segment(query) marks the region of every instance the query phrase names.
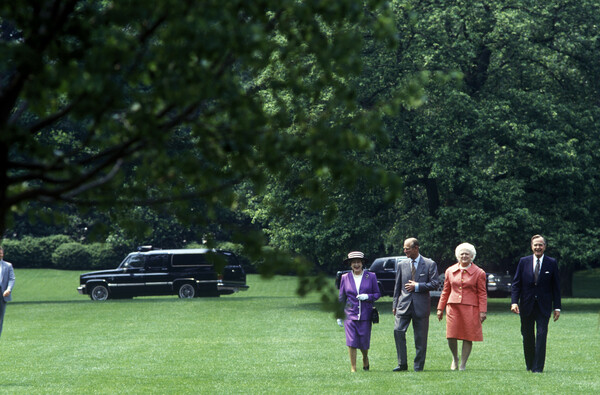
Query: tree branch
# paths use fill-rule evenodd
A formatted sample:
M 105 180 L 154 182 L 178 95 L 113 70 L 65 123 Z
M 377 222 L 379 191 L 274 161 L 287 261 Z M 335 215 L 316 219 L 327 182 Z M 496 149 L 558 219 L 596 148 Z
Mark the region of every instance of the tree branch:
M 112 179 L 117 173 L 120 169 L 123 163 L 123 159 L 118 159 L 111 169 L 108 174 L 96 180 L 86 184 L 82 185 L 77 188 L 72 190 L 66 194 L 60 197 L 62 200 L 67 199 L 78 195 L 89 190 L 100 186 L 106 183 Z
M 44 52 L 53 40 L 60 29 L 66 22 L 69 15 L 74 11 L 75 7 L 79 0 L 69 0 L 62 4 L 62 7 L 56 8 L 62 3 L 58 1 L 53 4 L 55 7 L 51 15 L 46 16 L 42 15 L 42 11 L 38 3 L 34 3 L 34 15 L 33 19 L 40 25 L 46 28 L 38 28 L 33 30 L 36 34 L 42 32 L 40 35 L 34 35 L 25 38 L 25 45 L 32 49 L 32 53 L 37 55 L 35 60 L 28 59 L 15 67 L 15 71 L 5 86 L 7 87 L 0 92 L 0 125 L 5 124 L 10 117 L 11 111 L 14 107 L 23 88 L 33 69 L 31 65 L 41 61 Z
M 38 121 L 38 122 L 29 127 L 30 134 L 34 134 L 46 127 L 49 126 L 69 113 L 74 107 L 74 103 L 79 101 L 82 98 L 78 98 L 80 99 L 75 100 L 65 107 L 59 111 Z
M 52 184 L 63 184 L 65 186 L 53 189 L 46 187 L 34 188 L 7 199 L 8 206 L 18 203 L 22 201 L 36 199 L 44 196 L 54 198 L 54 200 L 65 200 L 60 197 L 69 194 L 73 191 L 79 191 L 81 193 L 80 189 L 85 190 L 90 189 L 83 187 L 86 182 L 94 178 L 103 170 L 107 167 L 113 165 L 113 171 L 118 163 L 117 170 L 120 168 L 123 158 L 130 155 L 144 145 L 138 142 L 137 146 L 133 147 L 135 139 L 126 144 L 119 147 L 119 149 L 113 149 L 112 154 L 101 163 L 98 164 L 76 178 L 66 181 L 55 182 Z M 108 154 L 105 152 L 100 156 L 96 156 L 96 160 Z M 22 179 L 22 177 L 8 180 L 14 184 L 16 179 Z M 101 178 L 105 184 L 108 180 L 106 176 Z M 39 174 L 38 177 L 31 179 L 40 179 Z M 97 181 L 92 181 L 91 185 Z M 110 177 L 114 177 L 113 173 Z
M 46 164 L 27 162 L 22 162 L 8 161 L 8 167 L 17 170 L 28 170 L 32 172 L 15 177 L 11 177 L 7 178 L 9 185 L 28 181 L 37 180 L 49 182 L 55 184 L 66 184 L 72 181 L 70 178 L 64 179 L 54 178 L 43 173 L 58 171 L 63 171 L 73 166 L 80 166 L 89 165 L 104 158 L 109 158 L 100 166 L 105 167 L 112 162 L 130 155 L 142 147 L 142 138 L 136 137 L 122 144 L 103 151 L 94 155 L 91 155 L 74 162 L 67 163 L 62 161 L 63 156 L 58 157 L 52 164 Z
M 96 206 L 110 204 L 122 206 L 129 206 L 133 205 L 140 206 L 153 206 L 182 201 L 196 199 L 200 199 L 213 196 L 219 192 L 230 188 L 238 184 L 244 180 L 241 176 L 213 188 L 207 189 L 200 192 L 191 192 L 173 196 L 166 196 L 144 199 L 121 199 L 115 200 L 111 199 L 103 200 L 82 200 L 66 195 L 61 195 L 59 199 L 40 199 L 44 201 L 60 200 L 68 203 L 72 203 L 81 206 Z

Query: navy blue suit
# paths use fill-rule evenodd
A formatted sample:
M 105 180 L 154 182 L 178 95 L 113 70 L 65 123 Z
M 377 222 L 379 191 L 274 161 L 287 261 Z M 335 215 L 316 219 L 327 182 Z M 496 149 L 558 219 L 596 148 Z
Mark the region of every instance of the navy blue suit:
M 549 320 L 553 310 L 561 309 L 560 283 L 557 263 L 555 259 L 544 255 L 537 283 L 534 277 L 534 254 L 520 259 L 512 284 L 511 300 L 513 304 L 519 304 L 522 334 L 525 359 L 527 369 L 536 372 L 542 372 L 544 367 L 548 326 Z

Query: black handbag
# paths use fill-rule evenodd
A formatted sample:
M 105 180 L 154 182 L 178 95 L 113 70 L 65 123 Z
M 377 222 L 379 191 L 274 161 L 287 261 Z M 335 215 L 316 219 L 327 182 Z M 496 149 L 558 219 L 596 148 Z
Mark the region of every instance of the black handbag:
M 371 320 L 372 323 L 375 324 L 379 323 L 379 313 L 376 307 L 374 306 L 373 305 Z

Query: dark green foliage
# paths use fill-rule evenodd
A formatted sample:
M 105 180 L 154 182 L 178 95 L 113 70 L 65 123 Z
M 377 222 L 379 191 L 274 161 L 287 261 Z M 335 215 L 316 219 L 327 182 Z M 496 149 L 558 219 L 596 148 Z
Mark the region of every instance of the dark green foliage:
M 27 268 L 47 268 L 52 266 L 52 254 L 57 248 L 64 244 L 72 242 L 70 237 L 63 235 L 50 236 L 38 238 L 27 236 L 20 240 L 12 240 L 8 239 L 3 241 L 4 248 L 7 259 L 12 262 L 18 267 Z
M 2 245 L 4 252 L 4 259 L 12 263 L 16 267 L 21 267 L 21 262 L 26 262 L 27 251 L 26 251 L 18 240 L 5 239 L 2 241 Z M 26 264 L 23 264 L 23 267 L 26 267 Z
M 369 31 L 391 44 L 394 30 L 385 1 L 375 0 L 360 3 L 344 0 L 333 3 L 271 0 L 258 2 L 236 1 L 182 2 L 178 0 L 75 2 L 6 2 L 1 5 L 0 85 L 0 233 L 26 215 L 36 219 L 35 210 L 43 211 L 51 222 L 62 216 L 51 208 L 76 208 L 93 218 L 82 220 L 81 227 L 94 242 L 103 240 L 96 235 L 133 243 L 159 241 L 162 247 L 177 247 L 202 239 L 243 241 L 246 257 L 261 264 L 261 270 L 270 275 L 281 267 L 301 267 L 289 253 L 268 247 L 259 227 L 237 213 L 247 202 L 236 188 L 241 186 L 260 196 L 268 181 L 285 182 L 298 162 L 302 163 L 293 195 L 322 206 L 329 183 L 354 186 L 356 172 L 378 184 L 381 170 L 353 163 L 352 154 L 372 149 L 372 139 L 382 135 L 379 110 L 365 111 L 356 108 L 356 89 L 348 80 L 361 72 L 362 32 Z M 108 218 L 98 218 L 95 212 L 107 213 Z
M 44 268 L 90 270 L 116 268 L 127 254 L 133 250 L 122 246 L 104 243 L 81 244 L 64 235 L 51 236 L 38 238 L 27 236 L 20 240 L 6 239 L 2 243 L 5 253 L 5 258 L 19 268 Z
M 53 252 L 51 256 L 54 269 L 55 268 L 77 270 L 83 270 L 92 267 L 92 263 L 91 260 L 92 256 L 89 250 L 82 244 L 75 242 L 67 243 L 60 246 Z
M 125 258 L 126 254 L 121 254 L 118 250 L 114 249 L 111 245 L 103 243 L 94 243 L 83 246 L 89 255 L 89 260 L 90 264 L 85 266 L 84 269 L 109 269 L 116 268 L 121 262 Z M 61 262 L 58 261 L 53 261 L 55 265 Z
M 543 233 L 549 240 L 548 254 L 559 258 L 564 290 L 569 294 L 572 270 L 599 262 L 598 252 L 592 248 L 600 225 L 600 218 L 594 207 L 598 207 L 600 107 L 596 98 L 600 96 L 600 86 L 593 74 L 599 72 L 600 52 L 589 50 L 597 45 L 597 32 L 583 27 L 600 24 L 598 5 L 592 1 L 564 1 L 532 2 L 513 7 L 511 2 L 396 2 L 396 21 L 401 34 L 399 49 L 383 63 L 385 69 L 424 71 L 433 76 L 438 70 L 457 70 L 463 77 L 459 84 L 442 79 L 431 79 L 425 87 L 426 102 L 416 110 L 399 112 L 386 118 L 392 142 L 388 157 L 390 163 L 401 163 L 396 172 L 405 180 L 406 192 L 397 209 L 400 214 L 392 225 L 401 236 L 415 235 L 423 240 L 427 253 L 446 263 L 454 262 L 453 249 L 459 242 L 470 241 L 477 247 L 479 263 L 492 270 L 514 270 L 518 256 L 531 253 L 528 241 L 533 234 Z
M 455 261 L 454 247 L 467 240 L 477 247 L 478 263 L 488 270 L 513 271 L 520 256 L 531 253 L 529 242 L 531 235 L 542 232 L 549 240 L 548 255 L 558 257 L 565 293 L 569 293 L 573 269 L 598 265 L 600 254 L 594 246 L 600 233 L 599 199 L 600 149 L 600 94 L 598 36 L 593 26 L 600 26 L 600 11 L 596 1 L 556 1 L 515 3 L 510 1 L 390 1 L 397 30 L 397 44 L 392 50 L 366 33 L 362 75 L 350 80 L 357 86 L 357 104 L 366 111 L 385 101 L 382 113 L 387 133 L 371 140 L 372 149 L 361 155 L 350 155 L 355 162 L 366 167 L 378 165 L 397 176 L 405 191 L 394 203 L 386 199 L 400 189 L 375 188 L 356 171 L 356 184 L 327 187 L 331 204 L 326 209 L 313 207 L 310 200 L 291 199 L 303 167 L 301 162 L 285 183 L 273 183 L 266 193 L 253 200 L 249 215 L 263 222 L 274 245 L 308 256 L 331 273 L 350 249 L 362 249 L 369 257 L 401 253 L 402 240 L 413 235 L 421 240 L 423 254 L 435 258 L 443 268 Z M 331 212 L 340 215 L 332 220 Z
M 12 234 L 53 234 L 47 226 L 23 226 L 24 219 L 71 225 L 67 234 L 82 242 L 106 240 L 121 256 L 143 243 L 173 248 L 206 239 L 210 247 L 232 240 L 263 274 L 313 271 L 310 266 L 332 273 L 349 249 L 361 249 L 370 257 L 399 253 L 403 238 L 415 236 L 421 240 L 424 254 L 435 258 L 443 267 L 454 261 L 453 248 L 462 241 L 472 242 L 478 250 L 478 262 L 487 269 L 512 271 L 520 255 L 528 254 L 531 234 L 542 233 L 549 239 L 548 254 L 558 257 L 567 294 L 574 269 L 598 265 L 600 254 L 593 246 L 599 237 L 600 92 L 599 7 L 596 1 L 552 0 L 541 2 L 487 1 L 338 1 L 188 2 L 163 0 L 155 1 L 64 2 L 54 9 L 51 2 L 4 2 L 1 9 L 0 70 L 0 234 L 8 222 Z M 304 280 L 300 290 L 323 289 L 321 283 Z

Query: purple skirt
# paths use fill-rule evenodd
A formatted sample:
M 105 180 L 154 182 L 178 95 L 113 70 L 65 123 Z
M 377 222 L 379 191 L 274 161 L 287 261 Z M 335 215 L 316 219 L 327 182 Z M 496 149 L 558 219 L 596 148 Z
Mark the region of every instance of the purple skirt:
M 346 319 L 344 323 L 346 338 L 346 345 L 349 347 L 358 348 L 356 349 L 366 350 L 370 348 L 370 341 L 372 324 L 371 321 L 361 320 L 363 321 L 351 320 Z

